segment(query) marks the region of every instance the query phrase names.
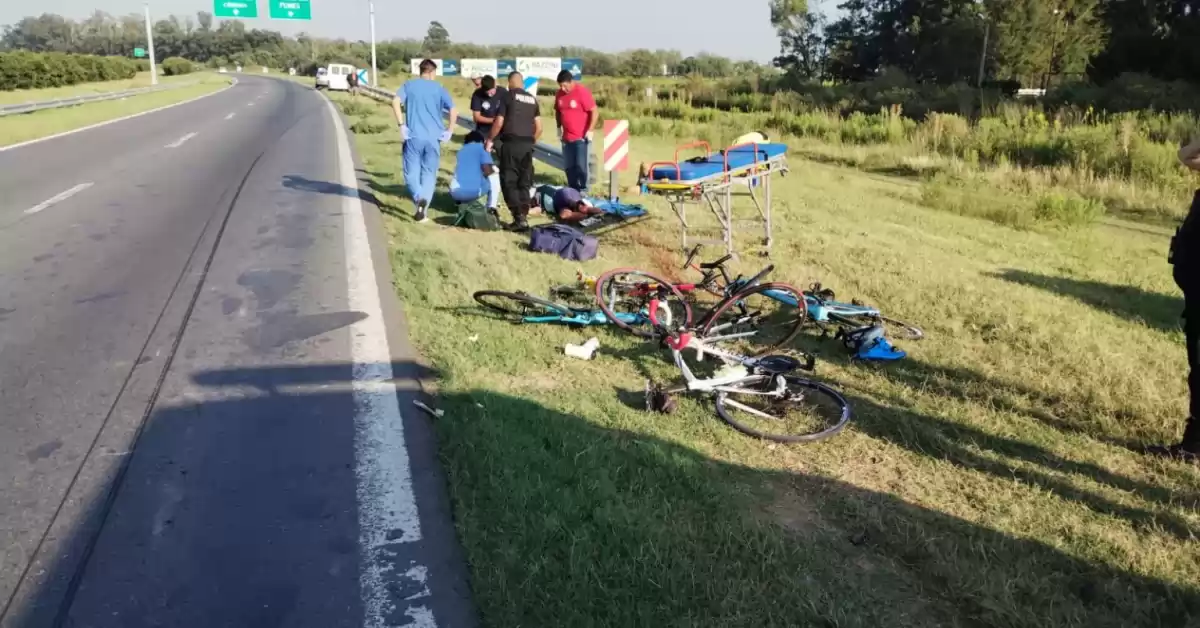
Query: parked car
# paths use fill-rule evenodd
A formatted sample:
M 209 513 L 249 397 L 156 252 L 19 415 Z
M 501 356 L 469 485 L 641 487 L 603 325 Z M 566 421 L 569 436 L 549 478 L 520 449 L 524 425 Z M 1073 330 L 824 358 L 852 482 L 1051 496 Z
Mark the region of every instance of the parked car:
M 315 79 L 315 88 L 318 90 L 324 88 L 328 89 L 329 85 L 328 69 L 321 67 L 323 68 L 317 68 Z

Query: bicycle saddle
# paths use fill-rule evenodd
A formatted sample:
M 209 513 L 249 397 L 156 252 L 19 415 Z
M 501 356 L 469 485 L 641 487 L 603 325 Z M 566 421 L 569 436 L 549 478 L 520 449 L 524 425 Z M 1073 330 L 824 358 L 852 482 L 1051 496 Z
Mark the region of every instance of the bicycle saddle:
M 757 360 L 754 365 L 757 369 L 771 375 L 780 375 L 789 373 L 804 368 L 806 364 L 791 356 L 785 355 L 769 355 Z

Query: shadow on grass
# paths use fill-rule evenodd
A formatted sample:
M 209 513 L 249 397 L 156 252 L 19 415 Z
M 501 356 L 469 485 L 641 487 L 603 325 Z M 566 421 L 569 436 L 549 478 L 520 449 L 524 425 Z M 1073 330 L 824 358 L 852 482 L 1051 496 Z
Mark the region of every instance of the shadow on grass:
M 904 163 L 872 164 L 849 158 L 836 156 L 818 152 L 801 150 L 800 154 L 804 159 L 823 164 L 849 168 L 860 171 L 884 176 L 910 179 L 919 181 L 929 177 L 941 170 L 941 168 L 933 167 L 923 168 Z
M 456 515 L 475 572 L 474 589 L 488 625 L 919 626 L 939 625 L 1080 626 L 1183 625 L 1200 607 L 1200 596 L 1189 584 L 1169 583 L 1071 556 L 1043 542 L 1022 538 L 820 475 L 750 468 L 716 459 L 678 443 L 600 425 L 531 401 L 484 390 L 444 395 L 439 402 L 447 417 L 438 424 L 457 508 Z M 905 424 L 927 420 L 914 414 Z M 630 390 L 626 404 L 637 402 Z
M 1044 275 L 1023 270 L 1009 269 L 990 276 L 1019 284 L 1034 287 L 1078 300 L 1090 306 L 1130 321 L 1145 324 L 1166 331 L 1177 331 L 1181 329 L 1183 304 L 1182 298 L 1143 290 L 1135 287 L 1117 285 L 1094 281 Z

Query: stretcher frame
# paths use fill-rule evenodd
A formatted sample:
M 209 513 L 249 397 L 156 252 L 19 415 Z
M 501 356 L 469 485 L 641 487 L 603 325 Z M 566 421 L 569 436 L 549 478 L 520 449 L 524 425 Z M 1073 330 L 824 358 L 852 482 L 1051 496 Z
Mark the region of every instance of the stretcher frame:
M 683 251 L 696 244 L 714 244 L 724 246 L 727 254 L 738 256 L 733 237 L 738 223 L 752 222 L 763 230 L 763 256 L 770 256 L 773 242 L 772 225 L 772 174 L 786 174 L 789 170 L 785 154 L 759 160 L 756 144 L 748 143 L 725 148 L 726 165 L 721 172 L 699 178 L 682 181 L 665 179 L 645 181 L 646 192 L 665 198 L 681 224 L 681 244 Z M 692 204 L 707 207 L 720 223 L 723 237 L 719 240 L 689 238 L 688 206 Z M 674 161 L 652 162 L 646 169 L 648 177 L 652 177 L 656 166 L 668 166 L 680 171 L 679 154 L 686 150 L 703 147 L 707 158 L 712 155 L 708 142 L 693 142 L 676 148 Z M 758 219 L 735 221 L 733 204 L 735 196 L 748 196 L 757 211 Z M 731 169 L 728 165 L 728 153 L 740 147 L 755 148 L 755 159 L 753 163 Z M 762 186 L 762 202 L 755 192 L 756 185 Z M 734 192 L 735 186 L 746 186 L 746 192 Z

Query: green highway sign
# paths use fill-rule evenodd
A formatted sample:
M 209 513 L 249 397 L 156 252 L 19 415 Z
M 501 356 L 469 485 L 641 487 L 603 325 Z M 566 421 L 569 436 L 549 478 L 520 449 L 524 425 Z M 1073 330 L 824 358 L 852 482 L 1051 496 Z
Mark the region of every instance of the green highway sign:
M 257 0 L 214 0 L 214 17 L 221 18 L 230 18 L 235 19 L 254 18 L 258 17 Z
M 268 0 L 269 4 L 269 14 L 271 19 L 300 20 L 311 20 L 311 0 Z
M 134 49 L 133 54 L 134 58 L 144 58 L 146 55 L 146 49 L 139 47 Z

